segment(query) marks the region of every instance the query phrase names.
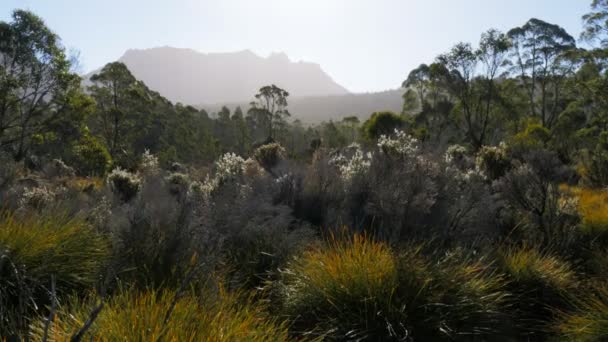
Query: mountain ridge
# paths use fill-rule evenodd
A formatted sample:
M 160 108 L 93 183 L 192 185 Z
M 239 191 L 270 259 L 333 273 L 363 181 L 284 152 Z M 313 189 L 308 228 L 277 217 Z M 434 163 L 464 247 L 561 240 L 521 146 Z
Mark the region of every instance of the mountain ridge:
M 143 49 L 129 49 L 117 60 L 124 63 L 134 75 L 138 79 L 173 102 L 188 104 L 226 102 L 238 102 L 251 99 L 261 86 L 267 84 L 274 84 L 287 90 L 294 96 L 298 97 L 349 94 L 348 90 L 336 82 L 316 63 L 300 61 L 294 62 L 283 52 L 273 53 L 266 57 L 262 57 L 249 50 L 244 50 L 233 52 L 222 52 L 204 53 L 188 48 L 177 48 L 165 46 Z M 97 69 L 86 76 L 92 75 L 101 69 Z

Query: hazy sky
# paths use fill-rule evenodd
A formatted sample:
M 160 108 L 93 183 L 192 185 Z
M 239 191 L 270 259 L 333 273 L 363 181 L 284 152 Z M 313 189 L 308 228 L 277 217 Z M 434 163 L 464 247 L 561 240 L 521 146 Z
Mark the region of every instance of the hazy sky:
M 0 20 L 8 20 L 13 8 L 29 9 L 43 17 L 48 25 L 62 37 L 65 46 L 79 51 L 83 71 L 90 71 L 118 58 L 129 48 L 146 48 L 166 45 L 191 48 L 203 52 L 225 52 L 249 49 L 263 56 L 275 51 L 285 51 L 293 61 L 305 60 L 319 63 L 328 74 L 351 91 L 359 92 L 383 90 L 398 87 L 411 69 L 423 62 L 432 61 L 436 55 L 445 51 L 458 41 L 477 42 L 482 31 L 494 27 L 504 31 L 523 24 L 528 18 L 535 17 L 561 25 L 577 38 L 581 29 L 581 17 L 588 9 L 591 0 L 259 0 L 0 0 Z

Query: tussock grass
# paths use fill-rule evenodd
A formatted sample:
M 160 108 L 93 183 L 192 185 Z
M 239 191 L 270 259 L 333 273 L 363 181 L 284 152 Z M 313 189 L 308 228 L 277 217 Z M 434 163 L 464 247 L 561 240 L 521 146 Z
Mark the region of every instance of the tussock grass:
M 293 261 L 284 273 L 282 293 L 285 313 L 293 319 L 292 333 L 296 335 L 320 335 L 332 339 L 398 340 L 411 338 L 425 340 L 462 340 L 495 332 L 502 316 L 501 309 L 505 306 L 507 294 L 503 291 L 504 281 L 481 260 L 474 260 L 454 255 L 438 258 L 423 255 L 421 246 L 405 246 L 396 256 L 386 244 L 363 236 L 356 235 L 350 238 L 330 238 L 326 246 L 312 249 Z
M 1 214 L 0 220 L 0 333 L 13 332 L 27 323 L 14 321 L 15 317 L 30 317 L 37 313 L 44 312 L 44 308 L 50 301 L 51 276 L 55 277 L 58 297 L 68 293 L 87 291 L 97 283 L 100 272 L 109 256 L 109 245 L 104 237 L 95 232 L 79 219 L 69 219 L 58 216 L 35 216 L 19 219 L 7 214 Z
M 167 319 L 167 314 L 174 303 L 175 292 L 170 290 L 137 292 L 123 289 L 106 303 L 95 322 L 85 336 L 84 340 L 109 341 L 158 341 L 206 341 L 287 341 L 287 328 L 286 324 L 270 318 L 264 311 L 265 307 L 252 301 L 241 293 L 230 293 L 220 289 L 218 293 L 207 290 L 198 296 L 191 292 L 179 297 Z M 77 301 L 60 311 L 58 317 L 50 326 L 50 341 L 66 341 L 85 324 L 96 302 L 86 301 Z M 36 340 L 43 335 L 44 323 L 41 321 L 34 325 L 33 336 Z
M 557 312 L 558 320 L 555 326 L 555 330 L 564 340 L 573 341 L 602 341 L 608 339 L 608 284 L 594 284 L 589 291 L 585 291 L 584 295 L 579 297 L 573 301 L 574 310 Z
M 529 246 L 521 247 L 502 247 L 498 253 L 498 261 L 499 265 L 509 281 L 509 290 L 515 297 L 513 315 L 518 318 L 516 324 L 522 333 L 537 335 L 548 333 L 549 326 L 554 318 L 553 311 L 557 309 L 565 309 L 568 305 L 567 297 L 578 288 L 579 284 L 577 274 L 569 263 L 551 254 Z

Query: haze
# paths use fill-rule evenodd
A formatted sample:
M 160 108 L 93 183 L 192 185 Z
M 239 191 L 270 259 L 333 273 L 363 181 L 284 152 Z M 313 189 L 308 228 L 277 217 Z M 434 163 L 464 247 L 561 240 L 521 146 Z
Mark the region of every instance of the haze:
M 185 0 L 165 1 L 154 0 L 104 1 L 63 0 L 53 1 L 31 0 L 3 0 L 0 4 L 0 20 L 8 20 L 13 8 L 29 9 L 41 16 L 63 39 L 64 46 L 80 51 L 81 73 L 90 72 L 123 55 L 126 50 L 134 48 L 141 49 L 162 46 L 189 48 L 202 52 L 231 52 L 249 49 L 261 56 L 266 56 L 275 51 L 285 52 L 292 61 L 304 60 L 317 63 L 338 83 L 352 92 L 366 92 L 393 89 L 399 86 L 408 72 L 422 62 L 432 61 L 436 55 L 445 51 L 458 41 L 477 41 L 480 33 L 491 27 L 506 30 L 522 24 L 532 16 L 557 23 L 577 38 L 581 25 L 580 18 L 588 9 L 588 1 L 568 0 L 459 0 L 455 1 L 437 0 L 307 0 L 303 1 L 285 0 L 256 1 L 240 0 L 206 1 Z

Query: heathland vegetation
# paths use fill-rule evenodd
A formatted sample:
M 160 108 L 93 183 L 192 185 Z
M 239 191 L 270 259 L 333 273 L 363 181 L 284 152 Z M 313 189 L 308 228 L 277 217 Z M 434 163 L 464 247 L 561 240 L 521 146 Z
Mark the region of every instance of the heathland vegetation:
M 272 84 L 260 88 L 249 108 L 224 108 L 212 114 L 188 105 L 174 104 L 136 79 L 121 62 L 108 63 L 84 85 L 56 34 L 34 13 L 15 9 L 11 20 L 0 24 L 0 340 L 259 341 L 313 340 L 428 341 L 599 341 L 608 339 L 608 0 L 593 0 L 580 41 L 559 26 L 535 18 L 505 33 L 492 29 L 482 34 L 479 44 L 460 43 L 406 76 L 403 112 L 373 112 L 364 123 L 354 116 L 313 125 L 290 120 L 288 91 Z

